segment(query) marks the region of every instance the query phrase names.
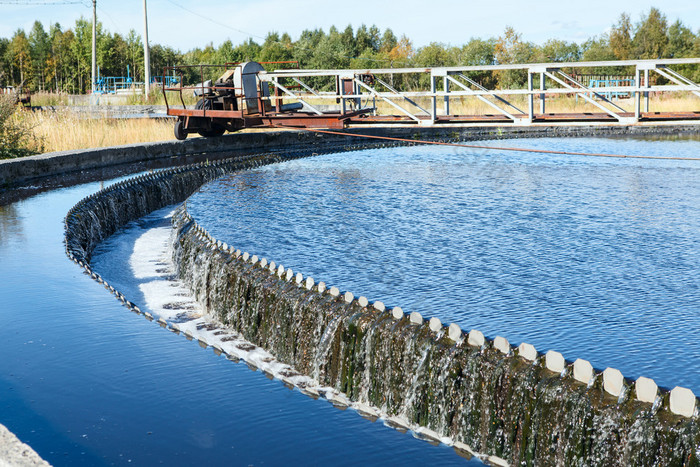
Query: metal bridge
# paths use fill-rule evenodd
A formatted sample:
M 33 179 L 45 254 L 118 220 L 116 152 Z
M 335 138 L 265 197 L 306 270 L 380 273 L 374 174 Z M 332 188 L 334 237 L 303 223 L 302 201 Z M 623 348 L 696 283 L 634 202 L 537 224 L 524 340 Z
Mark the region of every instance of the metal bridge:
M 163 86 L 168 114 L 180 117 L 182 130 L 210 136 L 249 127 L 343 128 L 356 125 L 387 124 L 443 125 L 456 124 L 503 125 L 528 125 L 559 122 L 570 123 L 602 123 L 627 125 L 648 122 L 666 121 L 700 123 L 700 87 L 678 69 L 697 70 L 700 66 L 700 58 L 673 59 L 519 64 L 451 67 L 315 70 L 293 69 L 266 70 L 263 65 L 253 62 L 216 67 L 200 65 L 197 74 L 201 82 L 192 86 L 182 85 L 184 67 L 168 67 L 163 74 L 180 75 L 178 86 Z M 611 79 L 586 85 L 577 76 L 578 72 L 598 73 L 612 67 L 622 70 L 634 79 Z M 484 83 L 497 81 L 481 78 L 516 72 L 526 84 L 521 89 L 499 89 Z M 577 112 L 550 112 L 548 107 L 563 96 L 573 97 L 588 104 L 588 110 Z M 651 109 L 652 96 L 660 101 L 670 96 L 683 97 L 686 109 Z M 200 100 L 197 106 L 188 108 L 182 95 L 185 90 L 191 90 Z M 480 101 L 486 112 L 464 112 L 465 101 Z M 179 93 L 179 108 L 172 107 L 167 97 L 174 92 Z M 214 81 L 216 68 L 225 73 Z

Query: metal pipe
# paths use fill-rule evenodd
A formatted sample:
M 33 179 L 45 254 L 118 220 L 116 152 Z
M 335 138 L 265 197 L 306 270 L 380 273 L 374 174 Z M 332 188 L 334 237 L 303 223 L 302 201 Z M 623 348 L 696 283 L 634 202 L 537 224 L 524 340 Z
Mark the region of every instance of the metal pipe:
M 530 123 L 534 121 L 534 95 L 532 94 L 533 86 L 533 73 L 528 69 L 528 75 L 527 82 L 529 94 L 528 95 L 528 119 Z
M 91 93 L 95 93 L 96 77 L 96 15 L 96 0 L 92 0 L 93 6 L 92 31 L 92 59 L 91 82 Z
M 144 49 L 144 95 L 148 96 L 150 84 L 150 56 L 148 34 L 147 9 L 147 0 L 143 0 L 144 16 L 144 41 L 143 45 Z

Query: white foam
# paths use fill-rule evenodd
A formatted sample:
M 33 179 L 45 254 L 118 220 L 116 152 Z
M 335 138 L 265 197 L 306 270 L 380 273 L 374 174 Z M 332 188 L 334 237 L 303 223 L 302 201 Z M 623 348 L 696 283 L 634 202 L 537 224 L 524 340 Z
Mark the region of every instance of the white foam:
M 430 431 L 410 423 L 400 417 L 391 417 L 379 409 L 362 402 L 352 403 L 347 396 L 330 387 L 322 386 L 313 378 L 300 374 L 291 366 L 278 361 L 267 351 L 251 343 L 235 332 L 219 326 L 214 320 L 207 317 L 199 303 L 195 301 L 189 289 L 176 277 L 171 248 L 171 236 L 174 232 L 170 226 L 173 207 L 168 207 L 157 211 L 127 226 L 98 246 L 93 256 L 92 267 L 107 281 L 145 312 L 151 313 L 155 318 L 165 320 L 172 329 L 192 336 L 193 341 L 202 341 L 231 359 L 242 360 L 286 383 L 293 385 L 302 392 L 314 396 L 324 393 L 329 401 L 343 405 L 353 405 L 371 413 L 402 429 L 409 429 L 419 433 Z M 435 434 L 434 438 L 449 446 L 454 444 L 453 439 Z

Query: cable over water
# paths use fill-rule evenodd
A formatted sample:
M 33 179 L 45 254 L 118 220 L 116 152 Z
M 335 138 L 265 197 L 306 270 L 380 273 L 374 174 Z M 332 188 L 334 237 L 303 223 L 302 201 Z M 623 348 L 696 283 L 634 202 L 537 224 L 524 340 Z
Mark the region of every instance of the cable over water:
M 700 161 L 700 157 L 661 156 L 641 155 L 632 155 L 601 153 L 593 153 L 551 150 L 524 148 L 489 146 L 451 142 L 423 140 L 372 135 L 344 132 L 332 130 L 325 130 L 313 128 L 295 127 L 280 125 L 274 125 L 278 128 L 293 129 L 299 129 L 312 132 L 328 134 L 394 141 L 418 144 L 439 145 L 478 149 L 508 151 L 547 154 L 614 158 L 652 159 L 665 160 Z

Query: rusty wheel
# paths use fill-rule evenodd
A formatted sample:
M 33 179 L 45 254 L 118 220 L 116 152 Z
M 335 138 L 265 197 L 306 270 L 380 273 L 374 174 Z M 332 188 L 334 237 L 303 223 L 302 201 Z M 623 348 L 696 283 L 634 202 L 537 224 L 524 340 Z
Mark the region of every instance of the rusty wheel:
M 177 140 L 185 140 L 187 137 L 187 132 L 184 127 L 184 123 L 182 119 L 178 119 L 174 127 L 174 134 Z

